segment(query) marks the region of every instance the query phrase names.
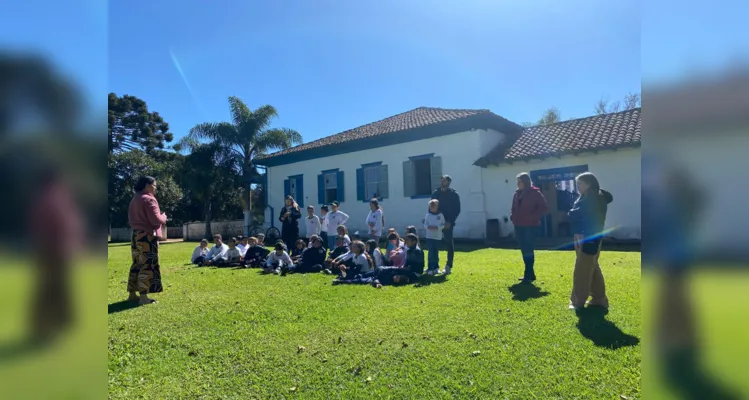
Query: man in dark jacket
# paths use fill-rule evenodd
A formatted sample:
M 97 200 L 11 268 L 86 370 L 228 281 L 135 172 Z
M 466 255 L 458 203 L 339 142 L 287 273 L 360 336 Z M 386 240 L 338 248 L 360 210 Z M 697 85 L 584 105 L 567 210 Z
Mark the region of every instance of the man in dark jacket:
M 460 197 L 456 190 L 450 187 L 452 178 L 448 175 L 444 175 L 441 179 L 441 187 L 433 192 L 431 198 L 439 200 L 439 208 L 445 219 L 446 223 L 443 232 L 443 243 L 445 244 L 447 252 L 447 261 L 444 272 L 446 275 L 451 273 L 454 256 L 454 249 L 453 228 L 461 210 Z
M 517 184 L 518 188 L 514 194 L 511 211 L 510 218 L 514 226 L 515 236 L 519 244 L 525 268 L 523 277 L 518 280 L 528 283 L 535 281 L 536 277 L 534 267 L 534 253 L 535 239 L 541 218 L 548 212 L 548 203 L 538 187 L 533 186 L 530 177 L 529 173 L 522 173 L 517 176 Z

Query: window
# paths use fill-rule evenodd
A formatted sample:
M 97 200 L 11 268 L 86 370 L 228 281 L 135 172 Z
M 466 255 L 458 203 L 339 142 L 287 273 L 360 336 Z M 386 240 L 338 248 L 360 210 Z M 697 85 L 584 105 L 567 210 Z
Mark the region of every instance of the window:
M 441 157 L 436 157 L 432 154 L 412 157 L 403 163 L 404 197 L 419 198 L 430 197 L 433 191 L 437 189 L 440 185 L 442 173 L 442 166 Z
M 389 197 L 388 178 L 388 166 L 384 165 L 380 162 L 363 164 L 362 167 L 356 170 L 357 176 L 357 200 L 365 202 L 369 202 L 371 199 L 376 198 L 380 200 Z
M 338 198 L 337 177 L 337 173 L 328 173 L 324 174 L 325 184 L 324 188 L 325 190 L 324 199 L 325 199 L 324 203 L 327 204 L 337 200 Z
M 303 175 L 297 175 L 293 176 L 289 176 L 284 182 L 284 198 L 289 195 L 293 197 L 300 207 L 303 207 L 305 202 L 304 200 L 303 181 Z
M 344 189 L 343 172 L 337 169 L 324 171 L 318 176 L 318 202 L 321 204 L 329 204 L 334 201 L 338 201 L 340 203 L 344 201 Z

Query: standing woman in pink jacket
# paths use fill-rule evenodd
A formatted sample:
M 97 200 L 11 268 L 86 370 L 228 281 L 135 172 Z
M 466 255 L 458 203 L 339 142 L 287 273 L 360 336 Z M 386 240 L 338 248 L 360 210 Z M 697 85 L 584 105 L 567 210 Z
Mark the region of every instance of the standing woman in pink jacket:
M 155 300 L 148 298 L 148 293 L 158 293 L 163 291 L 158 256 L 158 242 L 161 235 L 161 230 L 167 220 L 166 215 L 161 212 L 154 194 L 157 186 L 155 178 L 148 176 L 144 176 L 137 181 L 134 188 L 135 194 L 129 205 L 129 223 L 133 231 L 131 244 L 133 263 L 131 267 L 127 287 L 130 301 L 138 300 L 141 305 L 153 303 Z M 139 292 L 140 298 L 135 293 Z

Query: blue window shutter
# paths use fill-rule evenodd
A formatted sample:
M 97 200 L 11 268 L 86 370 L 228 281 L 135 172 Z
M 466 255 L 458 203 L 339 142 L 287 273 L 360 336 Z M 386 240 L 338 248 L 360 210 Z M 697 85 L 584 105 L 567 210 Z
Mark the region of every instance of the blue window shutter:
M 318 203 L 321 205 L 325 204 L 325 193 L 324 176 L 325 175 L 321 174 L 317 176 L 318 192 Z
M 284 199 L 288 196 L 290 195 L 290 183 L 289 179 L 285 179 L 287 180 L 284 180 Z
M 344 171 L 338 171 L 337 176 L 337 189 L 338 201 L 340 202 L 344 202 L 345 200 L 344 176 Z
M 365 201 L 366 194 L 365 193 L 365 187 L 364 168 L 360 168 L 356 170 L 357 196 L 357 201 Z
M 389 193 L 388 170 L 388 165 L 380 165 L 380 174 L 378 188 L 378 194 L 380 198 L 389 198 Z
M 404 193 L 404 197 L 410 197 L 414 195 L 415 189 L 414 175 L 412 167 L 412 162 L 409 160 L 403 162 L 403 177 Z
M 431 158 L 430 162 L 431 174 L 431 186 L 433 191 L 441 187 L 442 167 L 442 160 L 440 156 L 436 156 Z
M 297 178 L 296 187 L 298 199 L 296 199 L 299 206 L 303 208 L 304 206 L 304 185 L 303 175 Z

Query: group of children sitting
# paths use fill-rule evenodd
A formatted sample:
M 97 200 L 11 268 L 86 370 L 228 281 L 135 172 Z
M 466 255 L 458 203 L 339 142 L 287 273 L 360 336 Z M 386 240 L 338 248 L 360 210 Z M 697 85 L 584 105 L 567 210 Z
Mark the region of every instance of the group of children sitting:
M 192 257 L 192 263 L 202 266 L 262 268 L 264 273 L 284 276 L 290 273 L 307 273 L 321 272 L 337 276 L 332 284 L 371 284 L 377 288 L 390 284 L 405 284 L 415 281 L 424 273 L 425 265 L 424 251 L 420 248 L 416 226 L 407 226 L 405 232 L 405 239 L 401 238 L 395 228 L 388 229 L 386 249 L 383 254 L 376 239 L 368 239 L 365 244 L 357 234 L 350 238 L 345 225 L 338 225 L 335 240 L 335 248 L 328 249 L 328 245 L 322 237 L 316 234 L 311 235 L 306 243 L 304 239 L 298 239 L 290 252 L 284 242 L 280 239 L 274 246 L 272 251 L 264 247 L 265 236 L 260 234 L 255 237 L 241 237 L 229 239 L 228 244 L 224 244 L 221 235 L 214 235 L 214 246 L 208 250 L 208 241 L 204 239 L 194 251 Z M 439 274 L 439 264 L 437 244 L 442 237 L 441 230 L 444 225 L 444 219 L 439 210 L 439 202 L 432 199 L 429 203 L 429 212 L 423 221 L 429 246 L 429 263 L 426 274 L 431 275 Z M 451 272 L 446 268 L 446 275 Z
M 416 228 L 412 226 L 406 228 L 405 240 L 392 228 L 388 231 L 386 251 L 384 255 L 376 240 L 371 239 L 364 243 L 355 235 L 353 242 L 349 237 L 344 226 L 339 226 L 336 247 L 329 252 L 320 236 L 314 234 L 307 243 L 302 239 L 297 240 L 295 247 L 289 253 L 283 241 L 276 242 L 272 251 L 263 246 L 264 236 L 231 238 L 226 245 L 220 235 L 214 235 L 214 246 L 208 249 L 208 241 L 204 239 L 194 251 L 192 257 L 192 263 L 201 266 L 260 268 L 266 273 L 284 276 L 289 273 L 299 273 L 322 272 L 337 276 L 332 284 L 371 284 L 376 287 L 389 284 L 405 284 L 416 280 L 424 272 L 425 264 L 424 252 L 420 248 Z

